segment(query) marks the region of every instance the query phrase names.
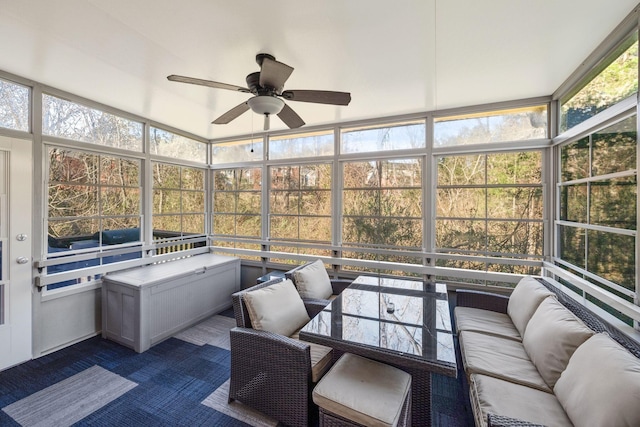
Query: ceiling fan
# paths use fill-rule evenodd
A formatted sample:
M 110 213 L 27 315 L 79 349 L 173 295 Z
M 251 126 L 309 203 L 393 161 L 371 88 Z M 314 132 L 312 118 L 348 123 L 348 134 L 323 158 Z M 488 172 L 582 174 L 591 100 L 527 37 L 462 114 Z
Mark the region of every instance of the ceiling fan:
M 351 95 L 347 92 L 341 92 L 317 90 L 283 90 L 285 83 L 294 69 L 286 64 L 276 61 L 274 56 L 264 53 L 258 53 L 255 61 L 262 67 L 260 71 L 249 74 L 246 78 L 248 88 L 229 84 L 177 75 L 169 75 L 167 80 L 253 94 L 254 96 L 223 114 L 211 123 L 216 124 L 227 124 L 238 117 L 249 109 L 265 116 L 264 125 L 264 130 L 269 130 L 270 124 L 270 116 L 276 114 L 290 128 L 298 128 L 305 124 L 301 117 L 282 100 L 347 106 L 351 100 Z

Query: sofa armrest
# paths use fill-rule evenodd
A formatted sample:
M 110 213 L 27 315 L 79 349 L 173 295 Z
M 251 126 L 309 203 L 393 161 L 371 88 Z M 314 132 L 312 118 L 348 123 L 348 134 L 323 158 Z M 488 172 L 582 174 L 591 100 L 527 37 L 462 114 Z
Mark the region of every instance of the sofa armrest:
M 544 425 L 533 423 L 526 421 L 495 414 L 488 414 L 488 426 L 491 427 L 545 427 Z
M 271 332 L 239 327 L 235 327 L 230 330 L 230 342 L 232 363 L 238 362 L 243 359 L 247 359 L 248 364 L 243 367 L 262 365 L 267 366 L 273 365 L 273 369 L 281 365 L 286 359 L 288 371 L 294 370 L 311 373 L 310 347 L 308 343 Z
M 329 300 L 321 299 L 303 299 L 304 304 L 308 314 L 310 318 L 314 317 L 324 309 L 330 302 Z
M 456 290 L 456 306 L 463 307 L 467 307 L 483 309 L 503 313 L 507 313 L 507 308 L 509 297 L 502 295 L 481 291 L 469 290 Z
M 344 291 L 352 282 L 352 280 L 344 279 L 333 279 L 331 280 L 331 284 L 333 291 L 333 295 L 338 295 Z

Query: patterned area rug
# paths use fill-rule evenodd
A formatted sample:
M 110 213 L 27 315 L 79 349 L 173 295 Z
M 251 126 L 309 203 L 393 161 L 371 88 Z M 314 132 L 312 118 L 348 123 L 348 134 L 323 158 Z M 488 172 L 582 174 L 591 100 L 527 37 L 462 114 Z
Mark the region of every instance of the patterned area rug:
M 276 426 L 276 421 L 237 402 L 227 403 L 230 359 L 228 330 L 235 325 L 232 312 L 228 310 L 220 315 L 214 316 L 140 354 L 113 342 L 95 337 L 51 354 L 25 363 L 0 373 L 0 426 L 230 426 Z M 468 403 L 465 403 L 459 380 L 437 376 L 433 382 L 434 404 L 433 425 L 450 427 L 473 425 Z

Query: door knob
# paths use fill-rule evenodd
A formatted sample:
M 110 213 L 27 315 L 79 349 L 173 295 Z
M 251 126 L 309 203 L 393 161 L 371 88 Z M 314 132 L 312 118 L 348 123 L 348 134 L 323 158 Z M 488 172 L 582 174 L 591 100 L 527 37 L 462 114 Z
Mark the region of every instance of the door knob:
M 16 259 L 16 262 L 19 264 L 25 264 L 29 262 L 29 259 L 27 257 L 21 256 Z

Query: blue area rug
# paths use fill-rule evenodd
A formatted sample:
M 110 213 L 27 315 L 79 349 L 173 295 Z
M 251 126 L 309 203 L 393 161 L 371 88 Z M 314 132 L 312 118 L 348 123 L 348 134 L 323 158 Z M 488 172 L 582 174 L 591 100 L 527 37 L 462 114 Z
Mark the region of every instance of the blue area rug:
M 198 345 L 173 337 L 140 354 L 118 344 L 98 337 L 94 337 L 56 352 L 25 363 L 0 373 L 0 408 L 30 402 L 29 397 L 49 387 L 54 390 L 58 389 L 57 384 L 92 369 L 101 368 L 135 384 L 135 386 L 76 422 L 74 426 L 227 426 L 244 426 L 248 424 L 214 409 L 204 401 L 227 394 L 224 388 L 214 394 L 229 379 L 230 363 L 230 351 L 208 344 Z M 462 427 L 473 424 L 468 402 L 465 396 L 461 376 L 457 379 L 439 376 L 433 376 L 433 425 L 447 427 Z M 0 426 L 20 426 L 17 422 L 4 411 L 0 410 Z M 233 315 L 227 311 L 225 315 Z

